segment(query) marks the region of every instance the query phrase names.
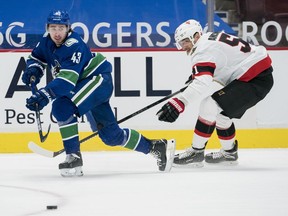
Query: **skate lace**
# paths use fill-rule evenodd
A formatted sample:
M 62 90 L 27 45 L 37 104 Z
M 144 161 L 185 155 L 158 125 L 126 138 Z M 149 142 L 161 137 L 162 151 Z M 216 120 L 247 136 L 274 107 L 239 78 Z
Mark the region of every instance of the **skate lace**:
M 161 158 L 160 158 L 161 156 L 160 152 L 157 150 L 151 150 L 150 152 L 153 157 L 157 159 L 157 164 L 158 166 L 161 165 Z
M 219 152 L 213 152 L 212 155 L 213 159 L 218 159 L 224 157 L 223 154 L 222 148 Z
M 70 163 L 74 160 L 76 159 L 74 158 L 79 158 L 77 159 L 81 158 L 77 155 L 72 153 L 73 154 L 68 154 L 67 153 L 66 158 L 64 162 L 65 163 Z
M 224 157 L 231 157 L 231 154 L 226 152 L 222 149 L 218 152 L 213 152 L 212 156 L 214 159 L 218 159 Z
M 179 159 L 186 158 L 186 157 L 190 157 L 195 151 L 193 148 L 189 148 L 187 149 L 182 153 L 179 154 Z

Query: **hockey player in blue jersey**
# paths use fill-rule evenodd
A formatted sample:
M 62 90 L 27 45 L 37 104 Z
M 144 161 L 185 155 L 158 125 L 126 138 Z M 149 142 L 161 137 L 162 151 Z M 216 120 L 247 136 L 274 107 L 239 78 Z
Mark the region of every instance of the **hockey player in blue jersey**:
M 150 153 L 156 157 L 158 166 L 160 171 L 169 171 L 172 165 L 175 146 L 174 140 L 151 140 L 146 138 L 138 132 L 132 129 L 125 128 L 125 129 L 120 128 L 117 123 L 109 103 L 113 90 L 113 85 L 111 73 L 112 69 L 111 65 L 101 53 L 92 53 L 88 47 L 77 33 L 73 32 L 71 28 L 68 12 L 56 10 L 51 12 L 48 17 L 46 27 L 46 32 L 27 60 L 26 70 L 22 76 L 22 80 L 26 85 L 30 86 L 32 81 L 36 84 L 38 84 L 47 66 L 49 66 L 54 79 L 43 88 L 41 88 L 34 94 L 26 100 L 26 107 L 33 111 L 42 109 L 52 100 L 52 114 L 56 118 L 59 128 L 66 154 L 66 160 L 58 165 L 62 176 L 83 176 L 82 166 L 83 164 L 80 148 L 77 119 L 77 117 L 89 114 L 91 128 L 98 129 L 101 140 L 106 144 L 110 146 L 120 146 L 146 154 Z

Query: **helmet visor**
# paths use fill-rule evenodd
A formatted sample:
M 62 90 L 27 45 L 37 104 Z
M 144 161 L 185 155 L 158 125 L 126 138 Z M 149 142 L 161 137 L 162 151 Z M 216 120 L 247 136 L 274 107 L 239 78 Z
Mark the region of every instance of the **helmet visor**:
M 186 38 L 180 41 L 175 43 L 175 47 L 176 46 L 178 50 L 182 50 L 184 46 L 187 46 L 188 44 L 189 42 L 189 44 L 192 43 L 193 45 L 192 40 L 191 42 L 189 38 Z

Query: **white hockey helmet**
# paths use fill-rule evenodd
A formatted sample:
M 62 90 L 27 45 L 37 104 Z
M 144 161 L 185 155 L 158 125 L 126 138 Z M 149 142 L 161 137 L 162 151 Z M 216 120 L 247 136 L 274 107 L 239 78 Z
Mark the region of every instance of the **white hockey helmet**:
M 194 34 L 198 32 L 201 36 L 203 31 L 202 28 L 202 27 L 198 21 L 191 19 L 186 21 L 176 28 L 174 36 L 176 43 L 176 45 L 178 49 L 182 49 L 181 43 L 180 43 L 182 40 L 188 38 L 194 45 Z

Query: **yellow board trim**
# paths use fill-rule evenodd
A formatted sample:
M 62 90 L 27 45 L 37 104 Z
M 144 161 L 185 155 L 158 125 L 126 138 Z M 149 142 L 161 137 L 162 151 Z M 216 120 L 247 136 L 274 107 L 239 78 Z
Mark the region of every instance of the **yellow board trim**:
M 236 138 L 239 143 L 239 148 L 288 148 L 288 129 L 242 129 L 237 131 Z M 28 149 L 27 145 L 29 141 L 33 141 L 40 145 L 44 148 L 55 151 L 59 150 L 63 148 L 60 135 L 58 132 L 51 132 L 44 143 L 40 142 L 38 133 L 0 133 L 0 153 L 25 153 L 32 152 Z M 193 131 L 191 130 L 160 130 L 152 131 L 144 130 L 139 132 L 143 134 L 145 137 L 153 139 L 163 138 L 168 139 L 176 138 L 176 149 L 181 150 L 191 146 Z M 103 143 L 98 136 L 97 136 L 81 144 L 81 151 L 122 151 L 126 149 L 120 147 L 111 147 L 104 144 Z M 216 134 L 214 133 L 208 143 L 206 148 L 211 149 L 220 148 L 220 144 Z M 91 134 L 91 132 L 80 132 L 80 138 L 83 138 Z

